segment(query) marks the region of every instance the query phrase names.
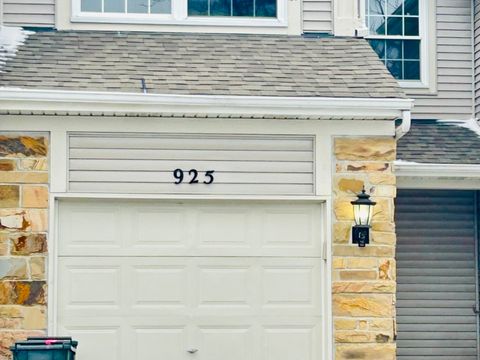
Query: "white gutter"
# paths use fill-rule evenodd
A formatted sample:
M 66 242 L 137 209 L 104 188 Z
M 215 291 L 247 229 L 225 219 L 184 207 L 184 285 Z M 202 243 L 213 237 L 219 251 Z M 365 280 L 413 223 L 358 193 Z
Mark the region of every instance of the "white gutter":
M 474 164 L 470 165 L 462 164 L 438 164 L 414 163 L 399 161 L 395 162 L 396 175 L 399 177 L 420 177 L 443 178 L 461 178 L 480 179 L 480 164 Z
M 413 106 L 413 100 L 408 99 L 350 98 L 290 97 L 248 96 L 198 95 L 149 94 L 137 93 L 100 92 L 6 88 L 0 88 L 0 110 L 7 111 L 73 111 L 84 112 L 157 113 L 210 114 L 300 116 L 386 117 L 385 119 L 399 118 L 408 114 Z

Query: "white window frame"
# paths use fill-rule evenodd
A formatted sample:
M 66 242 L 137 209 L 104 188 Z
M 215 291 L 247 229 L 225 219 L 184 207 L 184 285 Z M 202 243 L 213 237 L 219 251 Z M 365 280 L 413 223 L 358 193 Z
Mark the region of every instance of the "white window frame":
M 107 13 L 81 12 L 81 0 L 72 0 L 72 7 L 71 22 L 107 23 L 140 24 L 175 25 L 218 26 L 260 27 L 288 27 L 287 10 L 287 0 L 276 0 L 277 8 L 277 18 L 269 18 L 212 16 L 188 16 L 188 0 L 172 0 L 172 12 L 169 14 L 142 14 L 120 13 Z
M 436 66 L 435 56 L 433 56 L 436 50 L 434 45 L 435 41 L 433 40 L 435 36 L 434 13 L 435 6 L 436 1 L 432 0 L 419 0 L 419 36 L 366 35 L 365 39 L 390 39 L 407 40 L 412 39 L 416 40 L 420 39 L 420 80 L 397 80 L 401 87 L 409 89 L 427 89 L 431 92 L 435 92 L 435 83 L 434 78 L 436 74 L 435 68 Z M 368 11 L 366 0 L 364 0 L 364 12 L 365 23 L 367 18 L 366 11 Z

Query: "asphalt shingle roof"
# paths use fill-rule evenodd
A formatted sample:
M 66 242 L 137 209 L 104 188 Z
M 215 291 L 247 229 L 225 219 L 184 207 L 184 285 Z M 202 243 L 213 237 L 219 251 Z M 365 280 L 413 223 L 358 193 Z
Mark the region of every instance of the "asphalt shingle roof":
M 472 122 L 476 120 L 471 120 L 466 122 L 454 121 L 450 122 L 446 121 L 430 120 L 417 120 L 412 122 L 411 130 L 403 137 L 399 140 L 397 148 L 397 159 L 405 161 L 424 163 L 457 164 L 480 164 L 480 128 Z
M 350 38 L 310 38 L 298 36 L 168 33 L 76 31 L 39 32 L 29 36 L 25 44 L 19 47 L 16 56 L 7 62 L 0 76 L 0 86 L 9 87 L 124 92 L 142 92 L 140 79 L 144 77 L 149 93 L 178 94 L 331 97 L 404 98 L 403 92 L 365 40 Z

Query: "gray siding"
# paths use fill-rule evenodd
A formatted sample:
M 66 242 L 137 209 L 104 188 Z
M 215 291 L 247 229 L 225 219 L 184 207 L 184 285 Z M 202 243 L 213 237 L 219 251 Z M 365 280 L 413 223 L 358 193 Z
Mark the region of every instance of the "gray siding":
M 313 168 L 314 150 L 313 137 L 281 136 L 260 135 L 256 136 L 144 134 L 143 134 L 71 134 L 69 141 L 69 190 L 79 192 L 141 193 L 235 194 L 292 195 L 305 195 L 314 193 Z M 180 184 L 175 184 L 174 169 L 182 169 L 184 173 L 184 181 Z M 195 183 L 188 183 L 194 175 L 192 169 L 198 170 L 198 177 Z M 209 181 L 206 171 L 214 171 L 214 181 Z
M 303 0 L 303 22 L 304 32 L 322 32 L 333 33 L 333 26 L 332 22 L 333 12 L 332 0 Z
M 437 359 L 442 360 L 477 360 L 477 316 L 472 309 L 476 305 L 475 220 L 475 195 L 473 191 L 417 190 L 399 190 L 396 205 L 397 247 L 397 321 L 398 325 L 397 358 L 403 360 Z
M 475 69 L 475 116 L 478 118 L 480 115 L 480 0 L 475 0 L 475 4 L 474 33 L 474 41 L 475 45 L 474 49 L 475 59 L 475 65 L 474 63 Z
M 438 94 L 426 96 L 417 95 L 413 92 L 409 93 L 416 101 L 413 117 L 417 118 L 440 119 L 467 119 L 472 117 L 472 107 L 473 103 L 472 96 L 472 35 L 471 14 L 473 1 L 469 0 L 437 0 L 437 7 L 436 11 L 437 23 L 437 82 Z
M 10 26 L 20 26 L 43 27 L 54 27 L 55 23 L 55 19 L 54 15 L 55 9 L 55 0 L 3 0 L 4 24 Z

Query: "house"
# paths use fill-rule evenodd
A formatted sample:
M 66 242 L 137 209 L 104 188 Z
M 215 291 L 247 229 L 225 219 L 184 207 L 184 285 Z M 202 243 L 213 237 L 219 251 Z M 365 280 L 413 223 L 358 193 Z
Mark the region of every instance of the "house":
M 480 178 L 478 43 L 479 9 L 477 1 L 461 0 L 176 0 L 31 0 L 5 0 L 1 3 L 0 66 L 0 359 L 9 359 L 9 344 L 34 334 L 69 335 L 79 340 L 78 359 L 129 359 L 208 360 L 475 359 L 478 355 L 478 193 Z M 369 245 L 352 244 L 353 202 L 363 187 L 375 202 Z

